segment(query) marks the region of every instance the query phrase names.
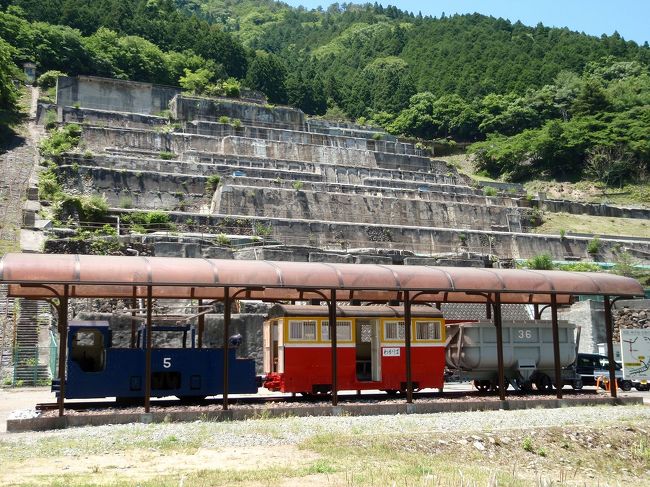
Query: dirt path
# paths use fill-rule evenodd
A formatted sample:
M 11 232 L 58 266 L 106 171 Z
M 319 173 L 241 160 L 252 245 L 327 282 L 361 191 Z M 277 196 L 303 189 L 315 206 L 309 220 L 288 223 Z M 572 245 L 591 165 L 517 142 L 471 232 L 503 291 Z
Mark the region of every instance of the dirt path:
M 20 129 L 20 135 L 15 138 L 13 147 L 5 153 L 0 156 L 0 254 L 10 250 L 18 251 L 20 246 L 20 229 L 22 222 L 22 210 L 26 192 L 30 184 L 30 180 L 36 183 L 39 158 L 37 148 L 38 143 L 43 136 L 43 128 L 36 125 L 36 110 L 39 91 L 38 88 L 30 88 L 31 92 L 29 119 Z

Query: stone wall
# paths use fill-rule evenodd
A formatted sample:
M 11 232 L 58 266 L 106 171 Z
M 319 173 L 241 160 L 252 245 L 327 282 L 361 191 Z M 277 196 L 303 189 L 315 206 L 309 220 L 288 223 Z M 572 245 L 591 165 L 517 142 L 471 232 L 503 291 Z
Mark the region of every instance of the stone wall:
M 627 328 L 638 329 L 643 328 L 650 329 L 650 299 L 621 301 L 615 303 L 615 308 L 613 312 L 614 324 L 613 334 L 615 342 L 620 342 L 620 328 Z
M 156 114 L 168 109 L 170 101 L 181 92 L 180 88 L 129 81 L 86 76 L 76 77 L 59 77 L 57 81 L 57 105 L 64 107 L 78 106 L 118 112 L 124 112 L 148 114 Z

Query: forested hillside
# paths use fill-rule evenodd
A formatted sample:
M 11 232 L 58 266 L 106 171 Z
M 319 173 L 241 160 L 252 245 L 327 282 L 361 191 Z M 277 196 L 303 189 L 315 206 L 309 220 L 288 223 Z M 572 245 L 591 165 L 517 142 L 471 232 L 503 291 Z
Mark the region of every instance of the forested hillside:
M 374 5 L 335 4 L 324 10 L 297 9 L 269 0 L 0 0 L 0 56 L 18 63 L 36 61 L 39 71 L 57 70 L 71 75 L 88 74 L 179 85 L 195 93 L 236 94 L 240 84 L 266 92 L 271 102 L 293 104 L 312 114 L 350 118 L 381 125 L 394 133 L 418 137 L 480 142 L 473 147 L 480 167 L 492 175 L 515 180 L 543 176 L 572 179 L 589 176 L 611 184 L 645 176 L 648 170 L 650 121 L 650 47 L 623 40 L 619 35 L 596 37 L 541 25 L 533 27 L 476 14 L 435 18 Z M 16 96 L 7 83 L 12 63 L 2 63 L 0 108 L 11 110 Z

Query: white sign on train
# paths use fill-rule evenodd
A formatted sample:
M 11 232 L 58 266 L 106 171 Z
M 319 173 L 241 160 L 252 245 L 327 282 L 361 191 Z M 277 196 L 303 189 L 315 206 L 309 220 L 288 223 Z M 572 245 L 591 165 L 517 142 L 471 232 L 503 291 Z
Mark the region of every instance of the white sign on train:
M 382 348 L 382 355 L 385 357 L 398 357 L 401 355 L 400 350 L 400 348 L 396 347 L 384 347 L 386 348 Z
M 650 380 L 650 329 L 621 329 L 621 347 L 624 375 L 627 380 L 637 381 L 646 380 Z

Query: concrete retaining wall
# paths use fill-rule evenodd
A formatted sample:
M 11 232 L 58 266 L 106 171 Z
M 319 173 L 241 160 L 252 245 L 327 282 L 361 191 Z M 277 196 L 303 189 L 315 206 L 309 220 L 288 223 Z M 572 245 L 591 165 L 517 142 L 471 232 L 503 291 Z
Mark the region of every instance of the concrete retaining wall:
M 105 196 L 110 207 L 124 207 L 148 210 L 192 210 L 196 211 L 208 209 L 211 195 L 206 194 L 206 177 L 168 174 L 153 171 L 147 172 L 139 172 L 112 170 L 103 168 L 80 166 L 61 166 L 56 169 L 61 183 L 66 192 L 73 194 L 100 194 Z
M 539 206 L 544 210 L 554 212 L 563 212 L 573 214 L 584 214 L 596 216 L 645 219 L 650 219 L 650 209 L 646 208 L 633 208 L 621 207 L 603 204 L 585 203 L 562 200 L 544 200 L 539 202 Z
M 147 414 L 141 413 L 119 413 L 77 414 L 72 416 L 7 420 L 7 431 L 11 433 L 30 431 L 42 431 L 65 428 L 114 424 L 145 423 L 248 420 L 252 419 L 321 416 L 363 416 L 409 414 L 432 414 L 436 413 L 499 410 L 546 409 L 585 406 L 643 405 L 642 397 L 611 398 L 594 396 L 593 398 L 550 399 L 475 401 L 465 399 L 460 401 L 437 403 L 432 402 L 420 403 L 346 405 L 342 404 L 338 406 L 324 405 L 293 407 L 262 407 L 239 409 L 235 405 L 226 411 L 164 411 Z
M 156 114 L 168 109 L 170 101 L 181 92 L 180 88 L 145 83 L 85 76 L 73 77 L 59 77 L 57 84 L 57 105 L 64 107 L 75 106 L 120 112 L 124 112 L 148 114 Z
M 131 129 L 92 127 L 84 127 L 82 138 L 87 147 L 93 150 L 102 151 L 109 147 L 127 147 L 136 149 L 173 152 L 178 154 L 190 151 L 204 152 L 238 156 L 251 156 L 268 159 L 279 159 L 348 166 L 357 166 L 371 168 L 375 167 L 427 172 L 431 170 L 431 160 L 424 157 L 395 154 L 387 154 L 363 150 L 345 149 L 333 147 L 277 142 L 230 136 L 219 138 L 188 134 L 172 133 L 163 133 Z
M 272 106 L 249 103 L 228 99 L 210 99 L 191 97 L 183 95 L 177 95 L 169 105 L 172 116 L 176 119 L 189 121 L 194 120 L 217 121 L 221 117 L 227 117 L 240 120 L 244 125 L 253 125 L 265 127 L 279 128 L 304 131 L 304 113 L 298 109 L 280 106 Z
M 568 254 L 588 260 L 586 249 L 590 239 L 569 237 L 561 240 L 559 236 L 456 229 L 444 228 L 426 228 L 409 226 L 378 224 L 360 224 L 340 222 L 314 221 L 268 217 L 249 217 L 241 215 L 217 215 L 183 214 L 173 213 L 171 217 L 181 222 L 191 216 L 199 225 L 213 226 L 227 218 L 234 220 L 240 218 L 253 222 L 272 225 L 272 237 L 286 244 L 304 245 L 308 244 L 323 249 L 343 250 L 356 247 L 368 247 L 370 242 L 374 247 L 407 250 L 419 255 L 424 255 L 461 250 L 475 252 L 481 254 L 496 254 L 503 258 L 515 258 L 528 259 L 546 252 L 555 260 L 563 260 Z M 613 259 L 619 242 L 602 238 L 599 257 L 604 260 Z M 650 252 L 650 244 L 646 242 L 625 242 L 629 249 Z
M 183 132 L 216 137 L 223 137 L 228 135 L 260 139 L 271 141 L 289 142 L 301 144 L 330 146 L 343 148 L 381 152 L 425 156 L 424 152 L 418 149 L 412 144 L 386 140 L 377 140 L 370 138 L 351 137 L 331 135 L 282 129 L 277 129 L 244 125 L 237 127 L 230 124 L 204 121 L 195 121 L 184 124 Z
M 507 230 L 507 218 L 508 208 L 503 206 L 490 206 L 486 204 L 466 203 L 438 200 L 430 201 L 418 199 L 393 198 L 382 195 L 355 194 L 318 191 L 287 189 L 225 185 L 221 185 L 215 193 L 210 213 L 265 216 L 272 215 L 280 218 L 314 220 L 341 221 L 350 221 L 361 223 L 414 225 L 424 227 L 467 228 L 488 230 L 493 229 Z

